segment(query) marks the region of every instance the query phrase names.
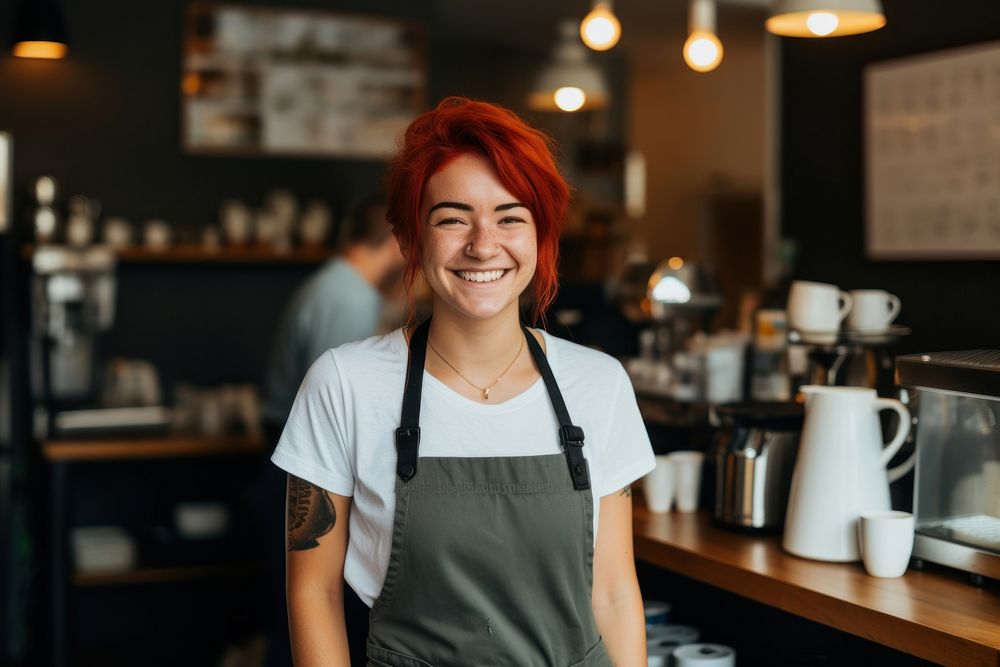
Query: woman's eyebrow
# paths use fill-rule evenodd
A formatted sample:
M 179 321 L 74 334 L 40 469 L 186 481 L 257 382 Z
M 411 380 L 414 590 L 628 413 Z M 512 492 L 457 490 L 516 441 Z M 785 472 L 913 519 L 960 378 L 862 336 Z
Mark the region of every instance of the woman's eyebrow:
M 464 203 L 447 201 L 443 201 L 435 204 L 429 209 L 428 213 L 432 212 L 438 209 L 445 208 L 452 208 L 465 211 L 471 211 L 474 209 L 471 205 Z M 525 204 L 518 202 L 510 202 L 496 206 L 494 210 L 497 212 L 504 211 L 519 207 L 524 208 L 528 208 Z
M 429 213 L 441 208 L 452 208 L 467 211 L 471 211 L 474 209 L 471 205 L 463 203 L 446 201 L 442 201 L 433 205 L 428 212 Z

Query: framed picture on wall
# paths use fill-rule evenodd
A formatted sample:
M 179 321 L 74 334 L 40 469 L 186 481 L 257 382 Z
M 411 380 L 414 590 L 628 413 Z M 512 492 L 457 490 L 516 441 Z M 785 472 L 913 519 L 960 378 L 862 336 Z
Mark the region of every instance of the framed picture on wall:
M 866 188 L 866 243 L 868 256 L 874 259 L 1000 259 L 1000 41 L 868 65 L 865 72 Z
M 265 155 L 330 156 L 350 158 L 383 158 L 395 151 L 397 136 L 425 106 L 427 73 L 427 32 L 420 23 L 392 18 L 325 11 L 195 3 L 187 8 L 181 81 L 182 145 L 191 153 Z

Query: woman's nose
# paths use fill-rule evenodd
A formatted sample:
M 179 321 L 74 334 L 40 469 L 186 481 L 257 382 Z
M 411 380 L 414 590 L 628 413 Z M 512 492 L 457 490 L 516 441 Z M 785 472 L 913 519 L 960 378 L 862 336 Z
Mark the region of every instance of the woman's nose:
M 480 259 L 487 259 L 492 257 L 499 253 L 499 248 L 492 229 L 487 225 L 476 224 L 471 231 L 468 244 L 466 247 L 466 254 Z

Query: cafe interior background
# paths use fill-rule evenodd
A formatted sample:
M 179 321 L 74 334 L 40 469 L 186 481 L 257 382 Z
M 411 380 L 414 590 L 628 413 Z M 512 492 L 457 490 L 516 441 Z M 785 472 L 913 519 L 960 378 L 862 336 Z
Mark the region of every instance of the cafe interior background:
M 885 26 L 863 34 L 820 38 L 775 36 L 764 27 L 776 4 L 761 0 L 616 0 L 611 8 L 622 26 L 619 44 L 604 52 L 585 47 L 578 32 L 590 0 L 510 1 L 297 0 L 293 9 L 272 1 L 230 3 L 0 0 L 0 220 L 3 342 L 0 353 L 0 664 L 260 664 L 268 603 L 254 546 L 254 486 L 267 459 L 258 424 L 260 393 L 274 334 L 292 293 L 333 254 L 349 208 L 360 193 L 376 191 L 397 133 L 415 114 L 451 94 L 498 102 L 526 116 L 553 136 L 576 198 L 562 247 L 562 290 L 548 318 L 553 332 L 618 356 L 634 378 L 656 452 L 716 446 L 712 429 L 687 428 L 701 405 L 753 398 L 794 401 L 796 373 L 847 384 L 805 340 L 795 340 L 783 312 L 791 279 L 888 291 L 903 304 L 885 339 L 849 347 L 853 361 L 883 365 L 852 378 L 895 398 L 891 359 L 900 354 L 996 348 L 1000 339 L 998 206 L 1000 187 L 1000 7 L 992 0 L 883 0 Z M 819 623 L 642 561 L 639 576 L 645 597 L 669 601 L 674 619 L 697 626 L 703 638 L 734 647 L 740 664 L 927 664 L 858 630 Z M 883 128 L 920 126 L 920 100 L 981 95 L 985 118 L 959 116 L 958 130 L 915 154 L 927 180 L 977 205 L 948 219 L 933 196 L 892 179 L 900 165 L 878 148 L 908 139 Z M 706 350 L 737 345 L 738 393 L 706 396 Z M 685 42 L 695 29 L 714 31 L 724 50 L 716 67 L 685 63 Z M 61 59 L 17 57 L 14 44 L 36 28 L 68 45 Z M 561 76 L 585 93 L 581 109 L 559 110 L 550 87 Z M 984 66 L 961 71 L 905 68 L 965 55 Z M 892 489 L 894 507 L 912 509 L 913 474 Z M 708 455 L 700 508 L 712 514 L 714 475 Z M 135 409 L 117 423 L 112 413 L 72 413 L 101 403 Z M 978 580 L 979 601 L 999 610 L 994 582 Z M 928 204 L 912 228 L 895 226 L 916 200 Z M 971 161 L 976 170 L 971 187 L 960 178 Z

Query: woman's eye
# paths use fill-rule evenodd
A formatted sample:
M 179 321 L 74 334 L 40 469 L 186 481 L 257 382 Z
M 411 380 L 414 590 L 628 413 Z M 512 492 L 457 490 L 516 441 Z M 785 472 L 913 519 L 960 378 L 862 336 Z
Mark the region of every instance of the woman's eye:
M 448 225 L 465 224 L 461 219 L 453 218 L 449 218 L 447 219 L 442 219 L 435 224 L 440 225 Z
M 525 222 L 524 219 L 516 217 L 506 217 L 501 220 L 501 224 L 517 223 L 521 223 Z

